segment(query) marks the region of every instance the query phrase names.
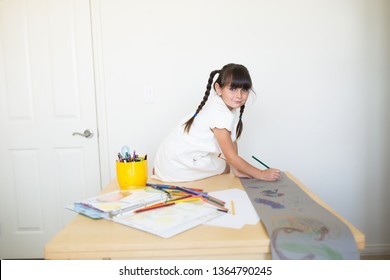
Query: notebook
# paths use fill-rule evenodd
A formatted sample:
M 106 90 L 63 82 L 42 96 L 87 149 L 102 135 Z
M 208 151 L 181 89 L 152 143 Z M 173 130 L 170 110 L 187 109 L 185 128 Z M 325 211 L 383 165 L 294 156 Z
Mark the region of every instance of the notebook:
M 118 215 L 122 215 L 125 213 L 130 212 L 153 203 L 163 202 L 167 199 L 167 195 L 164 193 L 156 190 L 152 188 L 146 187 L 147 188 L 122 191 L 119 190 L 103 194 L 89 198 L 74 202 L 72 205 L 66 206 L 67 209 L 71 210 L 94 219 L 101 219 L 99 218 L 111 219 Z

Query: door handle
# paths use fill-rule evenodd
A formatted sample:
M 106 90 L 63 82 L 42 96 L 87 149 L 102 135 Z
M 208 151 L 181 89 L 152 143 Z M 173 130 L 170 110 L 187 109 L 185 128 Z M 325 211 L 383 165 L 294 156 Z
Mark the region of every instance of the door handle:
M 92 138 L 94 134 L 92 130 L 88 129 L 86 129 L 83 133 L 77 132 L 75 132 L 71 135 L 75 136 L 76 135 L 82 136 L 86 138 Z

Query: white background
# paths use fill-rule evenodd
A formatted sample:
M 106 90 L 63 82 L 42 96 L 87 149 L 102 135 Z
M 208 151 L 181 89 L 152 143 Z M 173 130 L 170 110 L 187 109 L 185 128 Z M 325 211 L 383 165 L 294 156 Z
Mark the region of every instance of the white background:
M 196 260 L 188 261 L 172 261 L 167 260 L 153 261 L 133 261 L 2 261 L 1 278 L 6 280 L 39 278 L 43 280 L 50 279 L 66 280 L 71 278 L 80 279 L 130 279 L 249 279 L 270 279 L 277 280 L 281 279 L 298 278 L 302 280 L 310 280 L 314 278 L 321 279 L 327 279 L 337 277 L 343 278 L 348 277 L 359 277 L 365 279 L 379 277 L 383 275 L 387 261 L 310 261 L 310 265 L 305 261 L 236 261 L 200 261 Z M 129 272 L 137 270 L 139 271 L 149 269 L 149 273 L 155 273 L 150 270 L 156 269 L 163 272 L 174 271 L 182 273 L 186 268 L 188 272 L 193 272 L 197 274 L 189 276 L 181 275 L 172 276 L 168 275 L 158 276 L 154 274 L 145 275 L 135 274 L 120 275 L 120 270 L 126 268 Z M 238 273 L 239 267 L 254 268 L 259 267 L 268 269 L 273 273 L 270 275 L 253 275 Z M 237 274 L 214 275 L 214 268 L 217 268 L 216 272 L 220 272 L 220 268 L 232 270 L 234 267 Z M 202 269 L 203 274 L 199 274 L 199 269 Z

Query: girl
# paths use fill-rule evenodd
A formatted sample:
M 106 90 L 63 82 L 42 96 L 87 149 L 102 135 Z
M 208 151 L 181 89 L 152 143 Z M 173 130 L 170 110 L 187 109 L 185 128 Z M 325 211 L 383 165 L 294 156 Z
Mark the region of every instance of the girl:
M 185 119 L 160 145 L 156 153 L 152 177 L 166 182 L 176 182 L 191 181 L 229 172 L 231 167 L 234 175 L 240 177 L 247 177 L 270 181 L 278 180 L 281 170 L 271 168 L 263 171 L 253 166 L 238 155 L 237 140 L 240 136 L 243 128 L 242 117 L 245 107 L 245 103 L 252 88 L 252 82 L 248 70 L 243 65 L 235 64 L 227 64 L 220 70 L 216 70 L 211 72 L 203 99 L 192 116 Z M 214 77 L 219 74 L 213 86 L 216 94 L 209 96 Z

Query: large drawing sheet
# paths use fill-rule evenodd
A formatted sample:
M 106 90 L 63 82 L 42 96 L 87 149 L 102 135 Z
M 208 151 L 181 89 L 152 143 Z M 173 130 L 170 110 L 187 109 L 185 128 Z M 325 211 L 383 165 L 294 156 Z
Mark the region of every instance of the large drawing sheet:
M 353 236 L 350 230 L 340 219 L 318 204 L 311 198 L 284 173 L 277 182 L 268 182 L 255 179 L 241 179 L 241 182 L 259 216 L 266 228 L 271 240 L 272 259 L 347 259 L 351 260 L 360 258 Z

